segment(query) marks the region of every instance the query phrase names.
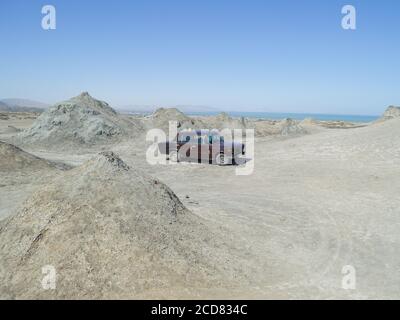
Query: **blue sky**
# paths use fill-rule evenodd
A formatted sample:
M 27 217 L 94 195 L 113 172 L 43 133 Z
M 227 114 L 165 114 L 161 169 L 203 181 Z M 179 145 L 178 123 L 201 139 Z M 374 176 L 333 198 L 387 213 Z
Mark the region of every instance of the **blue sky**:
M 60 101 L 85 91 L 116 106 L 130 105 L 202 105 L 237 111 L 301 112 L 379 115 L 389 104 L 400 104 L 400 0 L 379 0 L 348 1 L 326 0 L 281 0 L 277 1 L 235 0 L 210 0 L 110 1 L 92 0 L 44 1 L 0 0 L 0 98 L 28 98 L 46 102 Z M 351 31 L 341 29 L 341 7 L 346 4 L 353 4 L 357 10 L 357 30 Z M 55 5 L 57 12 L 57 30 L 45 31 L 41 28 L 41 7 L 47 4 Z

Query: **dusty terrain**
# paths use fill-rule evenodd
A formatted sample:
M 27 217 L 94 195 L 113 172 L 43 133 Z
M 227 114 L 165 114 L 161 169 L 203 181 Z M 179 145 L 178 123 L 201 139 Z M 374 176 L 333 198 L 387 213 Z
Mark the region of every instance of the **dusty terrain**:
M 0 160 L 0 239 L 0 298 L 196 298 L 365 299 L 400 298 L 400 197 L 400 118 L 396 117 L 397 111 L 390 110 L 390 116 L 371 124 L 321 123 L 309 120 L 301 123 L 286 120 L 279 122 L 230 119 L 224 114 L 219 117 L 225 123 L 256 128 L 254 172 L 247 176 L 235 176 L 235 167 L 184 163 L 150 166 L 145 159 L 146 144 L 142 135 L 129 135 L 106 146 L 87 141 L 74 150 L 48 148 L 44 145 L 23 144 L 23 150 L 4 148 Z M 35 128 L 34 114 L 22 119 L 7 114 L 8 119 L 0 119 L 0 141 L 11 142 L 22 134 L 18 130 Z M 40 287 L 41 265 L 54 264 L 58 272 L 58 284 L 56 291 L 45 291 Z M 352 265 L 356 271 L 356 288 L 348 291 L 342 288 L 342 267 Z M 169 118 L 156 116 L 143 120 L 146 129 L 173 119 L 176 111 L 163 111 Z M 28 157 L 31 164 L 23 168 L 9 165 L 16 158 Z M 118 124 L 131 122 L 131 117 L 118 115 Z M 208 126 L 223 125 L 213 117 Z M 110 153 L 97 154 L 105 150 L 114 151 L 109 162 Z M 206 118 L 192 120 L 207 123 Z M 184 123 L 193 119 L 179 118 Z

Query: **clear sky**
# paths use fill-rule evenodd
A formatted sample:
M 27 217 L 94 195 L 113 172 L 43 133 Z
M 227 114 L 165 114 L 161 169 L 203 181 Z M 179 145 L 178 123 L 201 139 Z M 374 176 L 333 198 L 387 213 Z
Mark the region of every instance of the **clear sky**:
M 121 1 L 89 0 L 45 0 L 0 0 L 0 98 L 27 98 L 47 102 L 61 101 L 85 91 L 116 106 L 132 105 L 206 105 L 236 111 L 300 112 L 355 114 L 380 114 L 389 104 L 400 104 L 400 1 L 396 0 L 273 0 L 159 0 Z M 357 29 L 353 31 L 341 29 L 341 7 L 347 4 L 353 4 L 357 10 Z M 57 11 L 57 30 L 45 31 L 41 28 L 42 5 L 53 4 Z

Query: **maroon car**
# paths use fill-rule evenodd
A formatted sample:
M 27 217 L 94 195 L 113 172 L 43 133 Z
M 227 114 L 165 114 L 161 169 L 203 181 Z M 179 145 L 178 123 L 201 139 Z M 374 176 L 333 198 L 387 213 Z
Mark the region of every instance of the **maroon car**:
M 180 131 L 175 138 L 171 141 L 160 143 L 158 145 L 160 152 L 168 157 L 170 161 L 195 161 L 201 163 L 214 163 L 220 165 L 233 164 L 237 164 L 238 157 L 245 154 L 245 145 L 234 141 L 228 137 L 228 139 L 221 135 L 219 131 L 215 130 L 194 130 L 190 131 Z

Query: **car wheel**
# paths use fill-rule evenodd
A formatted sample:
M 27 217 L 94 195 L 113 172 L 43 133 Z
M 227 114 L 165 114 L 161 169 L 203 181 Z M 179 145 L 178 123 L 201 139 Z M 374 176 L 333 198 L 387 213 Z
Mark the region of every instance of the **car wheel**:
M 225 155 L 221 153 L 220 155 L 219 153 L 216 157 L 216 164 L 222 166 L 222 165 L 226 165 L 226 159 Z
M 169 160 L 173 162 L 178 162 L 178 152 L 175 150 L 174 150 L 170 152 L 169 155 Z

